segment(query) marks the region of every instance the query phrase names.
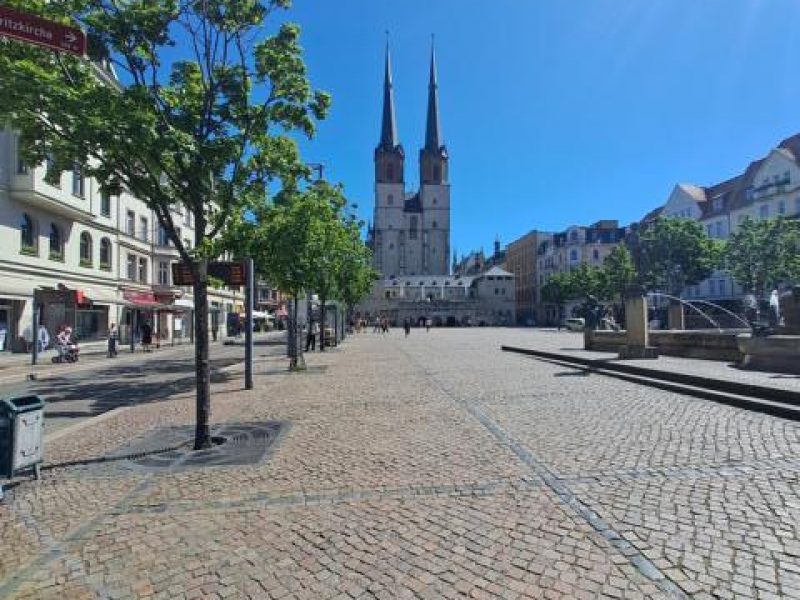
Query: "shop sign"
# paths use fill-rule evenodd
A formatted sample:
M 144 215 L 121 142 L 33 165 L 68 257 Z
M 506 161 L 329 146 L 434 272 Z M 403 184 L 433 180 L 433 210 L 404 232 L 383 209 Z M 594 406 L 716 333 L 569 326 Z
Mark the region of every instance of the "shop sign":
M 70 53 L 83 58 L 86 51 L 86 37 L 83 31 L 29 14 L 13 10 L 5 6 L 0 6 L 0 36 L 9 37 L 27 43 L 42 46 L 55 51 Z
M 135 304 L 146 305 L 153 304 L 157 304 L 154 294 L 149 292 L 127 291 L 123 291 L 123 298 Z

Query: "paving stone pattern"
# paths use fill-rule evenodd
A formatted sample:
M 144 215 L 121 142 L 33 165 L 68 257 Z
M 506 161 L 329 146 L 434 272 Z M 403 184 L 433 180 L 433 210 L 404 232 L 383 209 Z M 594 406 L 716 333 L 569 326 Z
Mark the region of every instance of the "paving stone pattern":
M 307 357 L 314 370 L 305 376 L 282 373 L 283 358 L 261 361 L 252 392 L 231 379 L 214 386 L 213 418 L 219 432 L 235 423 L 289 423 L 272 450 L 253 464 L 187 469 L 120 469 L 107 462 L 65 467 L 59 464 L 111 455 L 135 439 L 153 441 L 153 431 L 191 426 L 192 402 L 186 394 L 161 402 L 132 407 L 49 444 L 43 481 L 20 483 L 0 507 L 0 598 L 800 598 L 800 424 L 573 370 L 498 351 L 501 344 L 554 345 L 551 334 L 517 330 L 414 330 L 408 339 L 400 333 L 359 335 L 331 352 Z

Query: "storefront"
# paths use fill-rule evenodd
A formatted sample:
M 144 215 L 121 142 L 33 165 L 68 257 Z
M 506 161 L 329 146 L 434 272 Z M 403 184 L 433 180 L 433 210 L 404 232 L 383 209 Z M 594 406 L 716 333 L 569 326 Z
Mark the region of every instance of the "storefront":
M 125 302 L 120 321 L 120 344 L 127 345 L 139 343 L 142 337 L 142 329 L 146 324 L 150 326 L 154 344 L 158 346 L 165 330 L 159 328 L 162 314 L 170 312 L 170 307 L 158 302 L 153 292 L 124 290 L 123 295 Z
M 60 284 L 57 288 L 34 290 L 34 296 L 35 306 L 39 308 L 38 322 L 46 328 L 51 340 L 62 330 L 67 327 L 72 328 L 74 338 L 80 341 L 89 341 L 107 338 L 109 317 L 109 305 L 94 304 L 92 299 L 82 290 L 76 289 L 70 289 Z

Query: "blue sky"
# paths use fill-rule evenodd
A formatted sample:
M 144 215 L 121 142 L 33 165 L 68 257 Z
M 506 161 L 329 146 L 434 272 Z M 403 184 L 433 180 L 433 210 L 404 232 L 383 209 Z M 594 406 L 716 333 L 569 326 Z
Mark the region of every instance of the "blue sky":
M 300 24 L 311 79 L 334 96 L 332 111 L 312 143 L 302 145 L 306 160 L 326 163 L 326 178 L 342 182 L 364 218 L 371 219 L 373 199 L 373 150 L 379 138 L 384 32 L 391 31 L 398 128 L 406 153 L 406 185 L 417 186 L 417 156 L 424 134 L 428 58 L 431 32 L 436 35 L 442 129 L 451 156 L 452 214 L 452 247 L 462 252 L 483 246 L 488 250 L 497 234 L 505 244 L 531 229 L 552 230 L 612 217 L 626 224 L 665 201 L 676 181 L 710 184 L 734 175 L 785 137 L 800 131 L 800 2 L 792 0 L 296 0 L 286 17 Z

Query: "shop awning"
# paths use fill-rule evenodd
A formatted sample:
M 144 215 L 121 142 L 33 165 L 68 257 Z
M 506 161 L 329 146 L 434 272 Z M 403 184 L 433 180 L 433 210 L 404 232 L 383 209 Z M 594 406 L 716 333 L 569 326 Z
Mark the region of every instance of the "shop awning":
M 128 305 L 132 307 L 153 310 L 168 310 L 171 306 L 160 303 L 156 300 L 155 295 L 151 292 L 127 291 L 123 291 L 123 297 Z
M 284 307 L 279 307 L 275 312 L 275 317 L 281 318 L 288 317 L 288 313 Z

